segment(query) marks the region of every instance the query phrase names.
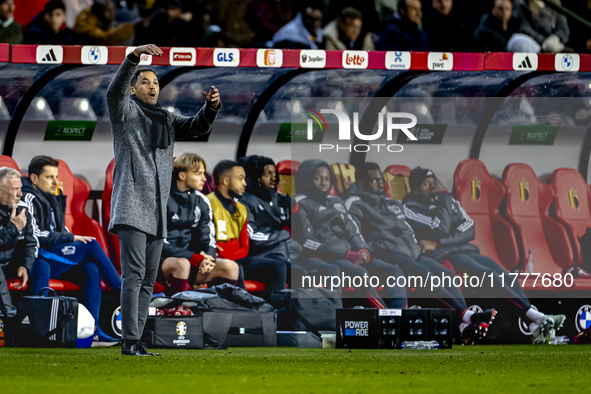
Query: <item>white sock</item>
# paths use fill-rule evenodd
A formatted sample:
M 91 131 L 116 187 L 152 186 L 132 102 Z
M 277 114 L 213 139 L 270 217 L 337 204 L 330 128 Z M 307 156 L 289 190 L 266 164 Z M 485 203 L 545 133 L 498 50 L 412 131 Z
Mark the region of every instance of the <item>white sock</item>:
M 533 334 L 538 327 L 540 325 L 536 323 L 531 323 L 529 326 L 530 331 L 532 335 L 533 335 Z
M 474 313 L 474 311 L 467 309 L 463 312 L 463 314 L 462 318 L 463 322 L 467 323 L 471 323 L 471 317 Z
M 545 315 L 542 313 L 530 307 L 526 313 L 526 316 L 533 321 L 537 323 L 540 323 L 543 319 Z
M 460 333 L 462 333 L 465 328 L 469 326 L 469 324 L 467 323 L 461 323 L 459 326 Z

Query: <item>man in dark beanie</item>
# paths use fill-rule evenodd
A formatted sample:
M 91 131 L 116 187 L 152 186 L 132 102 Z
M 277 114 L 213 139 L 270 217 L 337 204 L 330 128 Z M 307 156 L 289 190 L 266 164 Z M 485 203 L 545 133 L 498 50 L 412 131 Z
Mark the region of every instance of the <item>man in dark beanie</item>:
M 107 90 L 107 99 L 114 142 L 115 161 L 111 215 L 109 231 L 119 236 L 123 285 L 121 294 L 123 355 L 153 355 L 140 340 L 147 318 L 149 305 L 158 270 L 163 241 L 167 235 L 166 212 L 172 179 L 174 140 L 206 134 L 210 131 L 221 106 L 218 90 L 212 85 L 210 92 L 201 91 L 207 101 L 194 117 L 177 116 L 167 111 L 158 103 L 159 89 L 158 79 L 153 71 L 147 68 L 137 68 L 142 55 L 161 56 L 163 52 L 157 46 L 150 44 L 137 48 L 127 56 Z
M 66 8 L 64 3 L 60 0 L 50 0 L 45 6 L 44 10 L 35 17 L 29 26 L 29 30 L 25 35 L 25 43 L 30 44 L 53 45 L 72 45 L 75 43 L 73 31 L 67 28 L 62 29 L 66 21 Z

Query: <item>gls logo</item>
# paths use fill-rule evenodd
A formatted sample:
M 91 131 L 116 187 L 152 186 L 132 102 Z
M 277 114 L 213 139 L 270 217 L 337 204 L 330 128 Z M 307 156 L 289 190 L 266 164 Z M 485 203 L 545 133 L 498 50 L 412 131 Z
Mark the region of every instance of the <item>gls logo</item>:
M 218 48 L 214 50 L 213 60 L 215 67 L 238 67 L 240 60 L 240 53 L 239 49 L 226 49 Z
M 400 130 L 406 135 L 409 140 L 417 141 L 417 137 L 409 130 L 417 124 L 417 119 L 415 115 L 409 113 L 387 112 L 382 117 L 382 113 L 378 113 L 378 129 L 375 134 L 367 135 L 361 133 L 359 129 L 359 114 L 355 112 L 353 118 L 353 131 L 356 138 L 365 141 L 373 141 L 381 138 L 384 131 L 384 116 L 386 119 L 386 125 L 387 141 L 393 140 L 393 130 Z M 305 109 L 315 114 L 305 113 L 313 118 L 307 120 L 307 140 L 313 140 L 313 119 L 317 122 L 322 130 L 322 125 L 317 117 L 319 117 L 328 131 L 326 121 L 321 114 L 332 114 L 336 116 L 339 124 L 339 140 L 351 140 L 351 121 L 348 115 L 342 111 L 335 109 L 321 109 L 320 113 L 306 107 Z M 371 149 L 370 145 L 362 144 L 357 144 L 353 146 L 343 147 L 335 146 L 337 151 L 344 149 L 350 151 L 352 149 L 356 152 L 366 152 Z M 386 146 L 389 152 L 401 152 L 403 149 L 402 145 L 396 144 Z M 319 153 L 323 150 L 330 150 L 335 148 L 333 144 L 319 144 Z M 410 123 L 395 123 L 393 119 L 409 119 Z M 377 147 L 378 153 L 380 150 L 380 146 L 385 146 L 385 144 L 371 144 Z M 392 150 L 394 146 L 396 150 Z

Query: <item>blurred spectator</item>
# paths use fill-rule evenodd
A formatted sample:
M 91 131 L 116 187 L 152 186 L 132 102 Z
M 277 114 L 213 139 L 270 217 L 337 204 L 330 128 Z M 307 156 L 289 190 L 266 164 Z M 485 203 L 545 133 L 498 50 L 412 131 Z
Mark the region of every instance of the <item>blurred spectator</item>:
M 426 10 L 423 20 L 423 28 L 429 37 L 430 45 L 432 51 L 449 51 L 464 52 L 473 50 L 473 28 L 471 18 L 468 12 L 459 7 L 455 7 L 453 0 L 432 0 L 430 9 Z
M 112 45 L 118 45 L 123 43 L 134 35 L 134 25 L 128 22 L 122 23 L 115 26 L 111 26 L 115 19 L 116 13 L 114 2 L 111 0 L 96 0 L 92 7 L 84 9 L 77 17 L 74 32 L 79 35 L 82 43 L 87 44 Z
M 226 39 L 240 47 L 250 46 L 254 35 L 246 20 L 248 4 L 248 0 L 198 0 L 199 2 L 208 3 L 207 8 L 211 18 L 211 24 L 219 26 Z M 214 31 L 213 33 L 218 33 Z
M 29 26 L 29 30 L 25 35 L 25 43 L 30 44 L 53 45 L 74 45 L 74 32 L 65 26 L 66 16 L 66 8 L 64 3 L 60 0 L 50 0 L 46 5 L 44 10 L 36 16 Z
M 361 35 L 363 23 L 363 16 L 359 11 L 351 7 L 347 7 L 341 11 L 340 16 L 331 22 L 324 28 L 323 33 L 325 49 L 330 50 L 375 50 L 372 34 L 368 32 L 363 38 Z
M 361 38 L 369 31 L 379 34 L 382 30 L 382 26 L 380 23 L 380 19 L 377 13 L 375 4 L 376 0 L 324 0 L 324 4 L 328 4 L 327 9 L 328 13 L 323 13 L 323 20 L 325 24 L 337 18 L 345 8 L 351 7 L 359 11 L 363 16 L 363 28 L 361 34 Z M 389 15 L 390 19 L 393 15 Z
M 297 14 L 295 18 L 277 32 L 268 44 L 269 47 L 291 49 L 318 49 L 322 40 L 322 22 L 323 14 L 322 10 L 323 6 L 322 2 L 318 0 L 308 0 L 303 2 L 302 11 Z
M 379 18 L 380 24 L 385 27 L 392 19 L 396 14 L 397 9 L 398 11 L 398 4 L 400 0 L 375 0 L 375 9 L 377 14 Z
M 115 3 L 116 7 L 116 15 L 115 22 L 119 23 L 124 22 L 132 22 L 137 20 L 140 16 L 140 14 L 137 0 L 120 0 Z
M 508 39 L 517 31 L 520 22 L 516 19 L 512 17 L 513 10 L 511 0 L 495 0 L 494 6 L 490 12 L 482 16 L 480 24 L 476 30 L 474 35 L 477 45 L 479 51 L 501 52 L 506 50 Z
M 544 52 L 550 52 L 555 53 L 563 51 L 569 39 L 570 32 L 566 17 L 549 8 L 540 0 L 516 0 L 514 15 L 521 23 L 518 31 L 534 39 L 541 47 Z M 560 0 L 553 0 L 556 4 L 560 4 Z
M 190 46 L 192 41 L 190 25 L 189 23 L 193 16 L 191 13 L 182 13 L 181 4 L 179 0 L 167 0 L 162 3 L 163 9 L 152 17 L 148 27 L 144 27 L 141 23 L 136 26 L 136 35 L 134 45 L 142 45 L 151 43 L 160 46 L 176 46 L 185 47 Z
M 429 36 L 421 29 L 422 9 L 422 3 L 418 0 L 400 0 L 398 3 L 398 13 L 401 19 L 393 19 L 381 34 L 379 41 L 380 50 L 403 51 L 429 51 L 430 47 L 429 42 Z
M 85 9 L 92 6 L 96 1 L 90 0 L 64 0 L 66 7 L 66 16 L 67 14 L 66 24 L 68 28 L 73 29 L 76 23 L 76 19 L 80 12 Z
M 254 46 L 262 46 L 266 42 L 272 39 L 273 35 L 282 27 L 293 19 L 293 11 L 292 0 L 249 0 L 247 12 L 246 16 L 246 20 L 254 34 L 253 42 Z
M 14 0 L 0 0 L 0 43 L 19 44 L 23 43 L 23 30 L 21 25 L 14 20 L 15 3 Z
M 591 52 L 591 28 L 580 22 L 573 19 L 569 19 L 570 37 L 568 44 L 575 52 L 580 53 Z M 563 6 L 572 11 L 587 21 L 591 21 L 591 1 L 573 0 L 562 0 Z

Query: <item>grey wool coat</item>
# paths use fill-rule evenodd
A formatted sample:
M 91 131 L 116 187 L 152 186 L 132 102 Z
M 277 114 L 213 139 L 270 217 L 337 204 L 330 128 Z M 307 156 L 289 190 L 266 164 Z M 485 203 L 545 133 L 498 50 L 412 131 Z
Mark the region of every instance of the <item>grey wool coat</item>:
M 169 197 L 172 177 L 174 142 L 165 149 L 153 149 L 151 130 L 152 122 L 130 97 L 130 83 L 140 60 L 137 56 L 130 54 L 124 61 L 109 86 L 106 93 L 114 143 L 115 164 L 113 176 L 113 191 L 109 231 L 115 234 L 121 226 L 130 226 L 147 234 L 159 237 L 167 237 L 166 220 L 167 201 Z M 221 108 L 221 104 L 215 109 L 210 108 L 206 103 L 194 117 L 180 116 L 168 113 L 168 121 L 172 126 L 172 141 L 194 136 L 210 133 L 215 119 Z

